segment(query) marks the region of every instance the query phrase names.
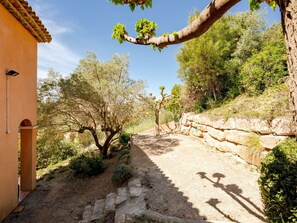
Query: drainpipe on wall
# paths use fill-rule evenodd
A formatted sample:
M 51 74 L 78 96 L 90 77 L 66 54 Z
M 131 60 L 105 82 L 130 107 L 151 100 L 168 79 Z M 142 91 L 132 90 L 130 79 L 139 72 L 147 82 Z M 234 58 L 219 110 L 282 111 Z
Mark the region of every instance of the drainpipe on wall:
M 9 111 L 9 78 L 8 80 L 9 76 L 7 74 L 6 76 L 6 133 L 9 134 L 10 134 L 9 118 L 9 114 L 10 116 Z

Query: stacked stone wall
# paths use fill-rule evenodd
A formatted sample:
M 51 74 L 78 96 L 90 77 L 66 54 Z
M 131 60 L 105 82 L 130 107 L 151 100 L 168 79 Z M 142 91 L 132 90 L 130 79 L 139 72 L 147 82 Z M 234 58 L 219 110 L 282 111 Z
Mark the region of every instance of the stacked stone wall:
M 274 120 L 267 121 L 259 119 L 232 118 L 226 119 L 212 120 L 209 116 L 202 114 L 196 115 L 192 113 L 188 113 L 183 115 L 181 119 L 180 131 L 184 134 L 193 136 L 201 139 L 211 146 L 223 152 L 229 152 L 240 157 L 249 163 L 258 166 L 260 162 L 261 157 L 265 155 L 265 154 L 279 143 L 289 137 L 294 136 L 292 123 L 292 117 L 286 116 L 273 119 Z

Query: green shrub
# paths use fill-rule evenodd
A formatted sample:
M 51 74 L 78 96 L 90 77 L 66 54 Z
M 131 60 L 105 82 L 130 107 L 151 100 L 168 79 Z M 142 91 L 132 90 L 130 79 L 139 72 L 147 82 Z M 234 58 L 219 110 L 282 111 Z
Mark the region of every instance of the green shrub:
M 44 138 L 42 139 L 38 139 L 36 151 L 37 161 L 37 170 L 40 169 L 48 167 L 50 165 L 52 165 L 67 159 L 68 158 L 77 155 L 77 147 L 73 144 L 67 141 L 59 139 L 53 138 Z
M 273 149 L 263 160 L 260 167 L 261 175 L 259 181 L 261 194 L 264 206 L 264 211 L 270 223 L 278 223 L 297 222 L 297 143 L 295 139 L 288 139 Z
M 71 160 L 69 166 L 70 169 L 73 174 L 73 175 L 77 175 L 92 176 L 97 175 L 103 172 L 104 170 L 104 164 L 102 156 L 89 157 L 83 154 Z
M 130 154 L 127 154 L 120 156 L 118 160 L 118 163 L 121 164 L 129 164 L 130 160 Z
M 128 143 L 129 142 L 131 138 L 131 134 L 127 133 L 123 133 L 120 135 L 119 142 L 123 145 L 124 145 Z
M 112 177 L 112 181 L 116 182 L 117 183 L 123 183 L 129 179 L 132 175 L 132 167 L 130 165 L 124 164 L 118 164 L 115 169 Z

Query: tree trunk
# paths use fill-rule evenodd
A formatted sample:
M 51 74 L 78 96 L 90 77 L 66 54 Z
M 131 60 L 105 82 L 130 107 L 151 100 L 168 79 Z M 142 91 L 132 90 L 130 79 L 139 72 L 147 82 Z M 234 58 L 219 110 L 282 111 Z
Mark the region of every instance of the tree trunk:
M 288 57 L 287 61 L 288 61 L 289 80 L 290 88 L 290 103 L 292 114 L 293 114 L 294 130 L 295 135 L 297 136 L 297 0 L 279 0 L 278 3 L 281 12 L 283 29 L 285 37 L 286 44 Z
M 107 158 L 108 154 L 108 150 L 109 148 L 113 138 L 119 131 L 112 131 L 106 138 L 106 139 L 102 147 L 102 149 L 101 153 L 103 157 L 103 158 Z
M 155 132 L 156 136 L 159 136 L 160 134 L 160 121 L 159 114 L 159 110 L 156 109 L 155 112 Z

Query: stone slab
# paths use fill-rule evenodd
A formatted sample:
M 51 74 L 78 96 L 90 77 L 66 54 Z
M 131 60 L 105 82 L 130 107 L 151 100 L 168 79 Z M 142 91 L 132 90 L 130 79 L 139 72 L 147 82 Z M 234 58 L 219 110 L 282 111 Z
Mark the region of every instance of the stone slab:
M 116 211 L 115 218 L 115 222 L 118 223 L 125 223 L 126 221 L 126 215 L 136 215 L 143 212 L 143 211 L 147 210 L 146 205 L 146 203 L 144 199 L 144 195 L 141 196 L 136 198 L 132 198 L 126 201 L 127 202 L 123 205 L 119 206 L 117 210 Z
M 131 187 L 129 187 L 130 197 L 131 198 L 138 197 L 146 193 L 147 191 L 147 189 L 143 187 L 133 186 Z
M 260 136 L 259 140 L 260 140 L 261 145 L 265 148 L 271 149 L 278 145 L 280 142 L 288 138 L 287 136 L 278 136 L 270 135 L 266 135 L 264 136 Z
M 224 131 L 226 140 L 230 142 L 237 143 L 235 144 L 247 145 L 248 142 L 250 138 L 251 137 L 255 135 L 254 133 L 249 133 L 241 131 L 233 130 L 226 130 Z
M 88 221 L 92 220 L 91 219 L 93 210 L 91 205 L 87 205 L 84 210 L 83 215 L 83 220 Z
M 105 206 L 104 213 L 105 216 L 109 214 L 110 213 L 115 212 L 116 208 L 116 193 L 111 193 L 107 195 L 106 198 L 106 202 Z
M 225 136 L 224 131 L 219 130 L 211 127 L 206 128 L 208 129 L 208 134 L 212 136 L 214 138 L 220 141 L 225 141 Z
M 127 200 L 128 198 L 128 191 L 127 187 L 120 187 L 122 188 L 118 188 L 117 190 L 116 205 L 118 205 Z
M 102 200 L 97 200 L 95 203 L 93 212 L 91 220 L 94 221 L 104 217 L 104 211 L 105 203 L 105 199 L 100 199 Z

